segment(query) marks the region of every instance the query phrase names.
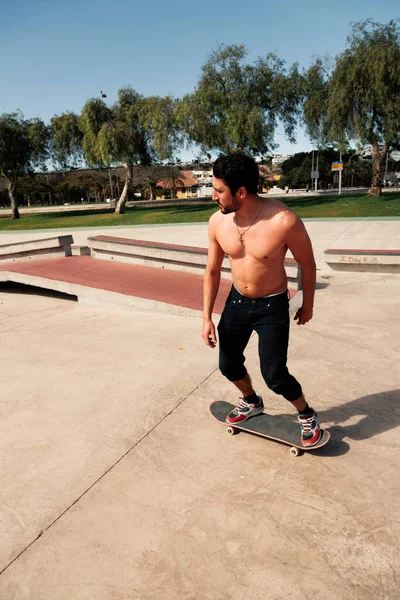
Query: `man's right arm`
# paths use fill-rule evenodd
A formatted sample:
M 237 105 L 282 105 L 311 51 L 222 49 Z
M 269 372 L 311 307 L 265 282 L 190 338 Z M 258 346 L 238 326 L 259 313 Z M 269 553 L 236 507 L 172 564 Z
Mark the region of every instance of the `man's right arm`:
M 216 297 L 219 289 L 221 274 L 221 268 L 224 257 L 224 252 L 217 241 L 215 229 L 214 215 L 210 220 L 208 230 L 209 238 L 208 259 L 204 277 L 203 288 L 203 321 L 202 336 L 205 343 L 212 348 L 216 346 L 216 337 L 215 328 L 212 319 L 212 313 Z

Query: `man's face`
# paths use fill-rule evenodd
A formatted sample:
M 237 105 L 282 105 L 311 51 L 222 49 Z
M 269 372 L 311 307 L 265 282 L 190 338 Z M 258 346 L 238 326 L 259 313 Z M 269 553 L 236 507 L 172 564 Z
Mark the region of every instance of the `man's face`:
M 223 214 L 228 214 L 236 211 L 240 209 L 241 205 L 240 200 L 237 198 L 238 194 L 233 195 L 230 190 L 228 186 L 220 179 L 214 177 L 212 178 L 213 192 L 212 199 L 218 203 L 220 209 Z

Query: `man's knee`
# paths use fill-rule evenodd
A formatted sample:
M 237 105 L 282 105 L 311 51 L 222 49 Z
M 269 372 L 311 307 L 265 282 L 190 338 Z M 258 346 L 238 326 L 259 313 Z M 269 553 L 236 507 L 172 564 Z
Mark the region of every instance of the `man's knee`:
M 237 381 L 244 379 L 247 374 L 247 370 L 242 363 L 236 363 L 230 360 L 225 357 L 220 357 L 219 363 L 219 367 L 220 371 L 228 380 L 232 382 Z
M 300 398 L 302 394 L 302 389 L 300 383 L 288 372 L 284 373 L 271 373 L 264 376 L 265 381 L 269 389 L 275 393 L 282 396 L 289 401 L 294 401 Z

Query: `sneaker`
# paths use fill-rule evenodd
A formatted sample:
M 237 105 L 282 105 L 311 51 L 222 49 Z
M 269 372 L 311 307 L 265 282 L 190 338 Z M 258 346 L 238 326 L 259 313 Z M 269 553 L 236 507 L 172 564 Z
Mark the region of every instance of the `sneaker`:
M 312 446 L 316 444 L 320 440 L 322 433 L 317 413 L 314 411 L 310 416 L 299 415 L 298 419 L 301 424 L 301 439 L 303 446 Z
M 226 422 L 232 424 L 236 424 L 241 423 L 250 418 L 257 415 L 262 413 L 264 409 L 263 401 L 261 396 L 258 396 L 259 400 L 258 404 L 247 403 L 244 398 L 240 398 L 239 404 L 230 412 L 226 418 Z

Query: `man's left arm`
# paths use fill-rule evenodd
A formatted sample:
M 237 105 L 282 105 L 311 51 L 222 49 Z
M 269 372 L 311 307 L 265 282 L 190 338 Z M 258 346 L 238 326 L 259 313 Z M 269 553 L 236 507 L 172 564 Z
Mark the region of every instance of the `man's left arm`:
M 287 230 L 286 243 L 294 258 L 301 268 L 301 277 L 303 292 L 303 301 L 302 306 L 296 313 L 294 320 L 296 320 L 298 325 L 302 325 L 311 320 L 313 313 L 314 298 L 316 283 L 316 266 L 311 241 L 304 225 L 300 218 L 293 213 L 287 213 Z

